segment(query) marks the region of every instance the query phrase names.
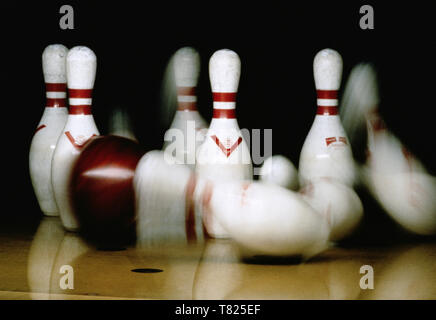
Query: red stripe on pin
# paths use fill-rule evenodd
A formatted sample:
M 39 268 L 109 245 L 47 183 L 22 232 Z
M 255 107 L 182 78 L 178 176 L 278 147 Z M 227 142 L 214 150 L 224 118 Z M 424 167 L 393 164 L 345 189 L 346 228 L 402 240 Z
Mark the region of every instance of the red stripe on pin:
M 178 102 L 178 110 L 181 111 L 193 111 L 197 110 L 196 106 L 196 102 Z
M 336 106 L 319 106 L 318 105 L 316 114 L 319 115 L 337 115 L 338 113 L 338 107 Z
M 317 98 L 320 99 L 337 99 L 338 95 L 338 91 L 336 90 L 317 90 Z
M 218 118 L 223 118 L 232 119 L 236 118 L 235 113 L 235 109 L 215 109 L 214 107 L 213 112 L 213 118 L 217 119 Z
M 70 105 L 69 114 L 76 115 L 88 115 L 92 114 L 91 111 L 91 106 L 89 105 Z
M 92 89 L 70 89 L 69 87 L 69 98 L 91 98 L 92 96 Z
M 66 105 L 65 100 L 64 98 L 58 99 L 60 98 L 47 98 L 46 101 L 46 107 L 54 107 L 52 108 L 61 107 L 65 107 Z
M 235 102 L 236 100 L 236 92 L 226 93 L 228 92 L 213 92 L 213 101 L 216 102 Z
M 177 86 L 177 93 L 178 95 L 187 96 L 195 96 L 196 94 L 196 87 L 183 87 L 179 86 L 178 88 Z
M 66 83 L 45 83 L 46 87 L 46 91 L 49 92 L 65 92 L 66 90 Z

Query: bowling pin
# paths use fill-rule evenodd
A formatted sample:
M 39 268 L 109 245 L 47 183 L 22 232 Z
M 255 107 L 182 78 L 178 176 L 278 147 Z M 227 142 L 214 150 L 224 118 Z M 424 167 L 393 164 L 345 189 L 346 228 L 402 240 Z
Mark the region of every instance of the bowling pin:
M 208 185 L 202 194 L 203 205 L 207 208 L 203 221 L 206 226 L 213 220 L 217 220 L 239 246 L 242 256 L 264 255 L 271 256 L 300 256 L 305 260 L 325 250 L 329 245 L 328 241 L 330 230 L 326 220 L 307 204 L 299 194 L 278 186 L 254 181 L 232 181 Z
M 199 211 L 195 212 L 194 201 L 194 194 L 196 183 L 196 179 L 192 170 L 181 164 L 172 164 L 165 161 L 164 152 L 155 150 L 145 154 L 137 164 L 133 183 L 135 192 L 136 206 L 137 247 L 144 248 L 166 245 L 177 245 L 191 243 L 202 243 L 204 238 L 202 221 Z
M 238 55 L 233 51 L 227 49 L 223 49 L 215 52 L 210 59 L 209 64 L 209 69 L 210 81 L 213 94 L 213 117 L 205 139 L 198 151 L 197 155 L 196 172 L 202 178 L 214 181 L 243 180 L 252 180 L 252 164 L 248 146 L 245 141 L 239 128 L 235 113 L 236 99 L 236 95 L 239 82 L 241 67 L 241 63 Z M 228 236 L 221 226 L 216 221 L 209 225 L 207 230 L 210 236 L 218 238 L 226 238 Z
M 287 158 L 281 155 L 275 155 L 267 158 L 260 169 L 260 180 L 268 183 L 272 183 L 291 190 L 298 190 L 298 172 L 293 163 Z
M 110 115 L 108 128 L 109 134 L 124 137 L 132 140 L 137 141 L 137 139 L 133 131 L 131 120 L 127 111 L 121 108 L 115 108 Z
M 52 171 L 52 181 L 56 202 L 58 206 L 61 219 L 63 226 L 68 230 L 75 231 L 79 228 L 78 223 L 72 209 L 69 186 L 73 164 L 79 155 L 81 150 L 84 145 L 90 138 L 99 134 L 91 112 L 92 98 L 92 90 L 94 85 L 96 70 L 96 56 L 92 50 L 83 46 L 78 46 L 71 49 L 68 54 L 66 67 L 70 109 L 66 124 L 60 137 L 59 138 L 53 158 Z
M 357 228 L 363 217 L 363 206 L 358 196 L 354 190 L 332 179 L 325 178 L 321 178 L 311 184 L 306 185 L 300 192 L 306 202 L 310 204 L 315 210 L 327 220 L 331 229 L 329 241 L 338 241 L 347 237 Z
M 360 127 L 366 127 L 368 140 L 366 164 L 361 168 L 361 178 L 363 183 L 374 197 L 394 221 L 410 232 L 425 235 L 436 234 L 436 178 L 429 173 L 423 165 L 401 142 L 387 127 L 378 110 L 378 104 L 380 100 L 376 73 L 373 66 L 369 64 L 358 64 L 352 71 L 348 80 L 344 95 L 347 99 L 341 107 L 344 112 L 344 119 L 351 132 L 359 132 Z
M 68 51 L 66 47 L 60 44 L 54 44 L 46 47 L 42 55 L 42 63 L 45 85 L 46 83 L 46 107 L 35 132 L 31 143 L 29 157 L 29 167 L 31 180 L 41 211 L 48 216 L 54 216 L 59 214 L 55 200 L 51 180 L 51 171 L 52 159 L 56 146 L 57 141 L 65 125 L 68 114 L 68 110 L 66 106 L 66 58 Z
M 174 142 L 176 162 L 186 164 L 193 170 L 195 167 L 195 161 L 196 151 L 204 140 L 204 135 L 208 125 L 197 110 L 197 101 L 196 90 L 200 69 L 200 58 L 198 52 L 193 48 L 189 47 L 185 47 L 178 50 L 174 55 L 172 59 L 172 65 L 175 87 L 177 94 L 177 103 L 178 107 L 169 130 L 165 134 L 165 141 L 163 149 L 173 153 L 173 148 L 166 148 Z M 172 136 L 177 140 L 172 142 Z
M 299 177 L 300 185 L 303 186 L 313 180 L 323 177 L 335 178 L 340 182 L 353 187 L 355 176 L 354 162 L 350 145 L 347 137 L 340 120 L 338 113 L 338 92 L 340 85 L 342 73 L 342 59 L 339 53 L 331 49 L 323 49 L 315 56 L 313 65 L 315 84 L 317 92 L 317 112 L 312 126 L 303 145 L 300 156 L 299 167 Z
M 185 166 L 166 163 L 162 151 L 151 151 L 144 155 L 138 164 L 134 179 L 135 192 L 137 199 L 137 231 L 138 241 L 147 245 L 176 240 L 182 242 L 201 243 L 205 237 L 205 230 L 210 230 L 210 224 L 216 221 L 225 228 L 224 230 L 238 245 L 243 256 L 255 254 L 283 256 L 300 255 L 307 259 L 328 247 L 329 228 L 326 219 L 308 205 L 299 194 L 275 185 L 251 181 L 205 181 Z M 175 211 L 170 210 L 173 205 Z

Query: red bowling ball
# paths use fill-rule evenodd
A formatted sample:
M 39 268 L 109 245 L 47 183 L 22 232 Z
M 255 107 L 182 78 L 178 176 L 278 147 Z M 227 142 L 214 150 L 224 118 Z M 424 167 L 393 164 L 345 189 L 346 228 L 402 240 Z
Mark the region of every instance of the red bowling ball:
M 109 135 L 96 137 L 86 144 L 74 166 L 71 181 L 72 200 L 74 211 L 78 219 L 81 233 L 89 240 L 96 242 L 100 246 L 105 245 L 110 246 L 124 244 L 134 239 L 135 231 L 135 198 L 133 186 L 133 180 L 136 167 L 145 150 L 136 142 L 130 139 L 118 136 Z

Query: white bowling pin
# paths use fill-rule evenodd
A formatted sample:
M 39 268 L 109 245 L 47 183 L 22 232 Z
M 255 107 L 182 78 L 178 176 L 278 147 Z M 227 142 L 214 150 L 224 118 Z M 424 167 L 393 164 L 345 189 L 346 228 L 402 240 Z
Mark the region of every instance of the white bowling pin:
M 213 118 L 210 124 L 205 140 L 198 150 L 197 155 L 196 172 L 202 178 L 214 181 L 243 180 L 252 180 L 253 169 L 249 149 L 245 141 L 239 128 L 235 113 L 236 98 L 236 94 L 239 82 L 241 67 L 239 56 L 233 51 L 227 49 L 223 49 L 215 52 L 210 59 L 209 64 L 209 71 L 211 86 L 213 94 Z M 208 226 L 208 232 L 212 237 L 221 238 L 229 237 L 218 223 L 213 223 Z
M 298 190 L 298 172 L 293 163 L 287 158 L 281 155 L 275 155 L 267 158 L 264 162 L 260 170 L 260 180 L 268 183 L 272 183 L 291 190 Z
M 202 194 L 202 200 L 207 210 L 203 219 L 206 229 L 210 221 L 216 219 L 225 229 L 236 243 L 240 246 L 242 255 L 298 256 L 307 259 L 319 253 L 328 247 L 329 227 L 326 220 L 307 204 L 299 194 L 278 186 L 259 182 L 238 181 L 215 184 L 209 184 Z
M 321 215 L 326 218 L 331 229 L 330 236 L 330 241 L 338 241 L 350 235 L 358 226 L 363 216 L 363 206 L 358 196 L 355 191 L 345 185 L 339 183 L 333 179 L 321 178 L 311 184 L 306 185 L 300 192 L 305 200 Z
M 67 120 L 68 112 L 66 105 L 66 58 L 68 50 L 65 46 L 58 44 L 54 44 L 46 47 L 42 55 L 42 63 L 45 85 L 46 83 L 46 105 L 44 112 L 33 137 L 30 148 L 29 159 L 29 167 L 31 180 L 41 211 L 46 215 L 51 216 L 58 215 L 58 209 L 55 200 L 51 180 L 51 173 L 52 159 L 56 146 L 57 141 Z
M 245 255 L 257 254 L 268 255 L 301 255 L 307 259 L 328 247 L 329 228 L 326 220 L 306 203 L 299 194 L 275 185 L 249 181 L 204 181 L 185 166 L 165 163 L 163 151 L 152 151 L 143 156 L 136 169 L 134 183 L 137 200 L 137 229 L 138 243 L 146 246 L 167 242 L 167 241 L 184 243 L 189 242 L 201 243 L 204 239 L 204 231 L 210 229 L 210 225 L 216 221 L 224 227 L 224 231 L 234 239 Z
M 138 247 L 151 247 L 156 245 L 173 244 L 199 243 L 203 242 L 203 226 L 201 216 L 195 210 L 193 197 L 196 185 L 196 180 L 192 170 L 181 164 L 171 164 L 165 161 L 164 152 L 155 150 L 145 154 L 138 163 L 135 171 L 134 186 L 136 201 L 136 211 L 137 241 Z
M 315 56 L 313 64 L 315 84 L 317 91 L 317 113 L 312 126 L 307 136 L 301 151 L 299 165 L 299 175 L 300 185 L 303 186 L 315 179 L 323 177 L 329 177 L 334 178 L 347 185 L 353 186 L 355 179 L 355 173 L 354 162 L 350 145 L 347 137 L 340 120 L 338 113 L 338 92 L 340 85 L 342 73 L 342 59 L 339 53 L 331 49 L 323 49 Z
M 92 98 L 92 91 L 94 84 L 96 69 L 96 56 L 92 50 L 83 46 L 77 46 L 70 50 L 67 57 L 67 79 L 69 94 L 69 103 L 70 107 L 67 121 L 64 130 L 59 138 L 53 158 L 52 171 L 52 181 L 56 202 L 58 206 L 61 219 L 63 225 L 67 230 L 74 231 L 78 229 L 78 222 L 73 212 L 71 202 L 71 197 L 69 187 L 72 169 L 75 161 L 78 157 L 83 146 L 90 138 L 99 134 L 91 112 Z
M 177 103 L 178 107 L 169 130 L 165 134 L 165 141 L 163 149 L 171 153 L 175 150 L 176 163 L 180 163 L 187 164 L 191 169 L 195 169 L 195 161 L 196 151 L 204 140 L 204 135 L 208 125 L 197 110 L 197 101 L 196 90 L 200 69 L 200 57 L 198 53 L 194 48 L 189 47 L 185 47 L 178 50 L 174 55 L 172 59 L 172 65 L 175 87 L 177 94 Z M 174 146 L 167 149 L 169 145 Z M 172 142 L 174 136 L 176 140 Z

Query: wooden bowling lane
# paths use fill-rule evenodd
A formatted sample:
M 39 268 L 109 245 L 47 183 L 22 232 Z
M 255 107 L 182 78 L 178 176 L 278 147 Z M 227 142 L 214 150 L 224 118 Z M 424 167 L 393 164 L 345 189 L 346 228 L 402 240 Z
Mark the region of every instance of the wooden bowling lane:
M 130 247 L 101 250 L 89 245 L 76 234 L 64 231 L 58 217 L 45 217 L 39 224 L 35 232 L 13 231 L 4 227 L 0 231 L 0 299 L 219 299 L 436 299 L 436 243 L 432 242 L 363 248 L 345 248 L 335 247 L 302 264 L 290 259 L 267 259 L 259 257 L 255 259 L 241 260 L 238 249 L 232 240 L 209 240 L 203 245 L 158 246 L 145 248 Z M 374 271 L 374 290 L 362 290 L 359 285 L 362 276 L 359 272 L 362 265 L 371 265 Z M 62 265 L 70 265 L 74 271 L 74 289 L 62 289 L 59 284 L 63 275 L 59 271 Z

